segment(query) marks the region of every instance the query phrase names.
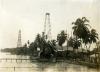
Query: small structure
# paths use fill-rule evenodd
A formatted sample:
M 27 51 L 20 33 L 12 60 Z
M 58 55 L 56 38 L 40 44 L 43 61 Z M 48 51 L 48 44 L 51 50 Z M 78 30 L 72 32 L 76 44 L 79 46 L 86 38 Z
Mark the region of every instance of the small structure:
M 94 54 L 90 55 L 90 60 L 91 62 L 99 64 L 100 62 L 100 41 L 98 42 L 97 42 L 96 46 L 97 46 L 95 50 L 94 49 Z

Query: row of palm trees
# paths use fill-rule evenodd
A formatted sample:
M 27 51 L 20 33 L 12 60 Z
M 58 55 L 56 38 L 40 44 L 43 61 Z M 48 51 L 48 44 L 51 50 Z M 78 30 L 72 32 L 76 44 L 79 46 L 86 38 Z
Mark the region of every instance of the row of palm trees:
M 89 22 L 90 21 L 85 18 L 87 17 L 81 17 L 83 18 L 78 18 L 75 22 L 71 23 L 75 26 L 72 27 L 73 31 L 73 35 L 75 36 L 76 40 L 80 40 L 77 42 L 83 43 L 87 50 L 87 46 L 89 45 L 88 49 L 89 51 L 92 43 L 96 43 L 98 39 L 98 35 L 95 29 L 91 29 L 91 26 L 88 24 Z M 80 47 L 80 44 L 79 45 Z M 81 43 L 81 45 L 82 45 L 82 44 Z
M 90 50 L 90 48 L 92 43 L 96 43 L 98 40 L 98 34 L 94 28 L 93 30 L 89 24 L 88 25 L 89 21 L 86 17 L 82 17 L 82 18 L 75 19 L 77 20 L 74 22 L 72 22 L 73 28 L 72 26 L 73 34 L 72 36 L 68 38 L 68 34 L 65 33 L 65 31 L 61 31 L 61 33 L 57 35 L 57 41 L 60 46 L 62 46 L 62 45 L 67 39 L 67 47 L 73 47 L 73 49 L 78 49 L 81 45 L 81 48 L 87 48 L 85 49 Z
M 45 55 L 47 55 L 48 58 L 48 55 L 55 54 L 56 49 L 55 48 L 56 44 L 57 44 L 63 48 L 63 42 L 64 44 L 66 40 L 67 42 L 67 49 L 69 47 L 73 47 L 73 49 L 78 49 L 80 47 L 81 48 L 85 48 L 90 51 L 90 48 L 92 43 L 96 43 L 98 40 L 98 35 L 95 29 L 92 29 L 90 25 L 89 24 L 88 25 L 89 21 L 86 17 L 82 17 L 82 18 L 75 19 L 77 20 L 74 22 L 72 22 L 73 28 L 72 26 L 73 34 L 73 35 L 68 38 L 68 34 L 63 30 L 57 35 L 57 39 L 49 41 L 46 40 L 44 32 L 43 31 L 42 35 L 38 34 L 37 35 L 34 42 L 31 43 L 29 48 L 34 50 L 35 49 L 38 47 L 40 48 L 42 52 L 41 53 Z

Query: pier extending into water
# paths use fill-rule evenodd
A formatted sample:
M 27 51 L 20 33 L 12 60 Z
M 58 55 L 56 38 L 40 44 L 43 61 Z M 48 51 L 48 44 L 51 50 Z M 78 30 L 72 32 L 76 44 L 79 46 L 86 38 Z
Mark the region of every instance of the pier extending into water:
M 0 58 L 0 62 L 10 62 L 8 61 L 12 62 L 15 61 L 13 62 L 18 62 L 21 61 L 19 62 L 27 61 L 25 62 L 30 61 L 36 61 L 35 57 L 34 59 L 24 59 L 12 58 Z

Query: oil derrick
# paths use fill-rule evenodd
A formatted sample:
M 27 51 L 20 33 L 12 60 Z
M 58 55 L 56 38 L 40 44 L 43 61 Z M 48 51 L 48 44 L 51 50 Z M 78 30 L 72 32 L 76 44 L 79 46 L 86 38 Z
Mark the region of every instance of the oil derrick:
M 18 49 L 20 47 L 22 47 L 21 36 L 21 30 L 19 30 L 18 37 L 17 45 Z
M 50 17 L 50 13 L 46 13 L 45 15 L 45 19 L 44 28 L 44 34 L 46 37 L 45 38 L 50 41 L 51 39 L 51 30 Z

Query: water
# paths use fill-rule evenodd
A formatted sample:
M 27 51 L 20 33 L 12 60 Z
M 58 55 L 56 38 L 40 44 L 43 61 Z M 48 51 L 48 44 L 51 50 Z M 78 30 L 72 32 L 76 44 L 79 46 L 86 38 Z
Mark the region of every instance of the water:
M 21 63 L 20 59 L 17 63 L 14 59 L 14 61 L 6 61 L 8 62 L 4 61 L 0 61 L 0 72 L 100 72 L 100 70 L 98 69 L 90 68 L 86 66 L 77 65 L 71 64 L 64 62 L 51 63 L 47 62 L 32 62 L 29 60 L 27 61 L 23 60 Z M 0 53 L 0 58 L 13 58 L 22 59 L 27 59 L 25 58 L 29 59 L 29 56 L 24 56 L 16 55 L 12 55 L 8 53 Z

